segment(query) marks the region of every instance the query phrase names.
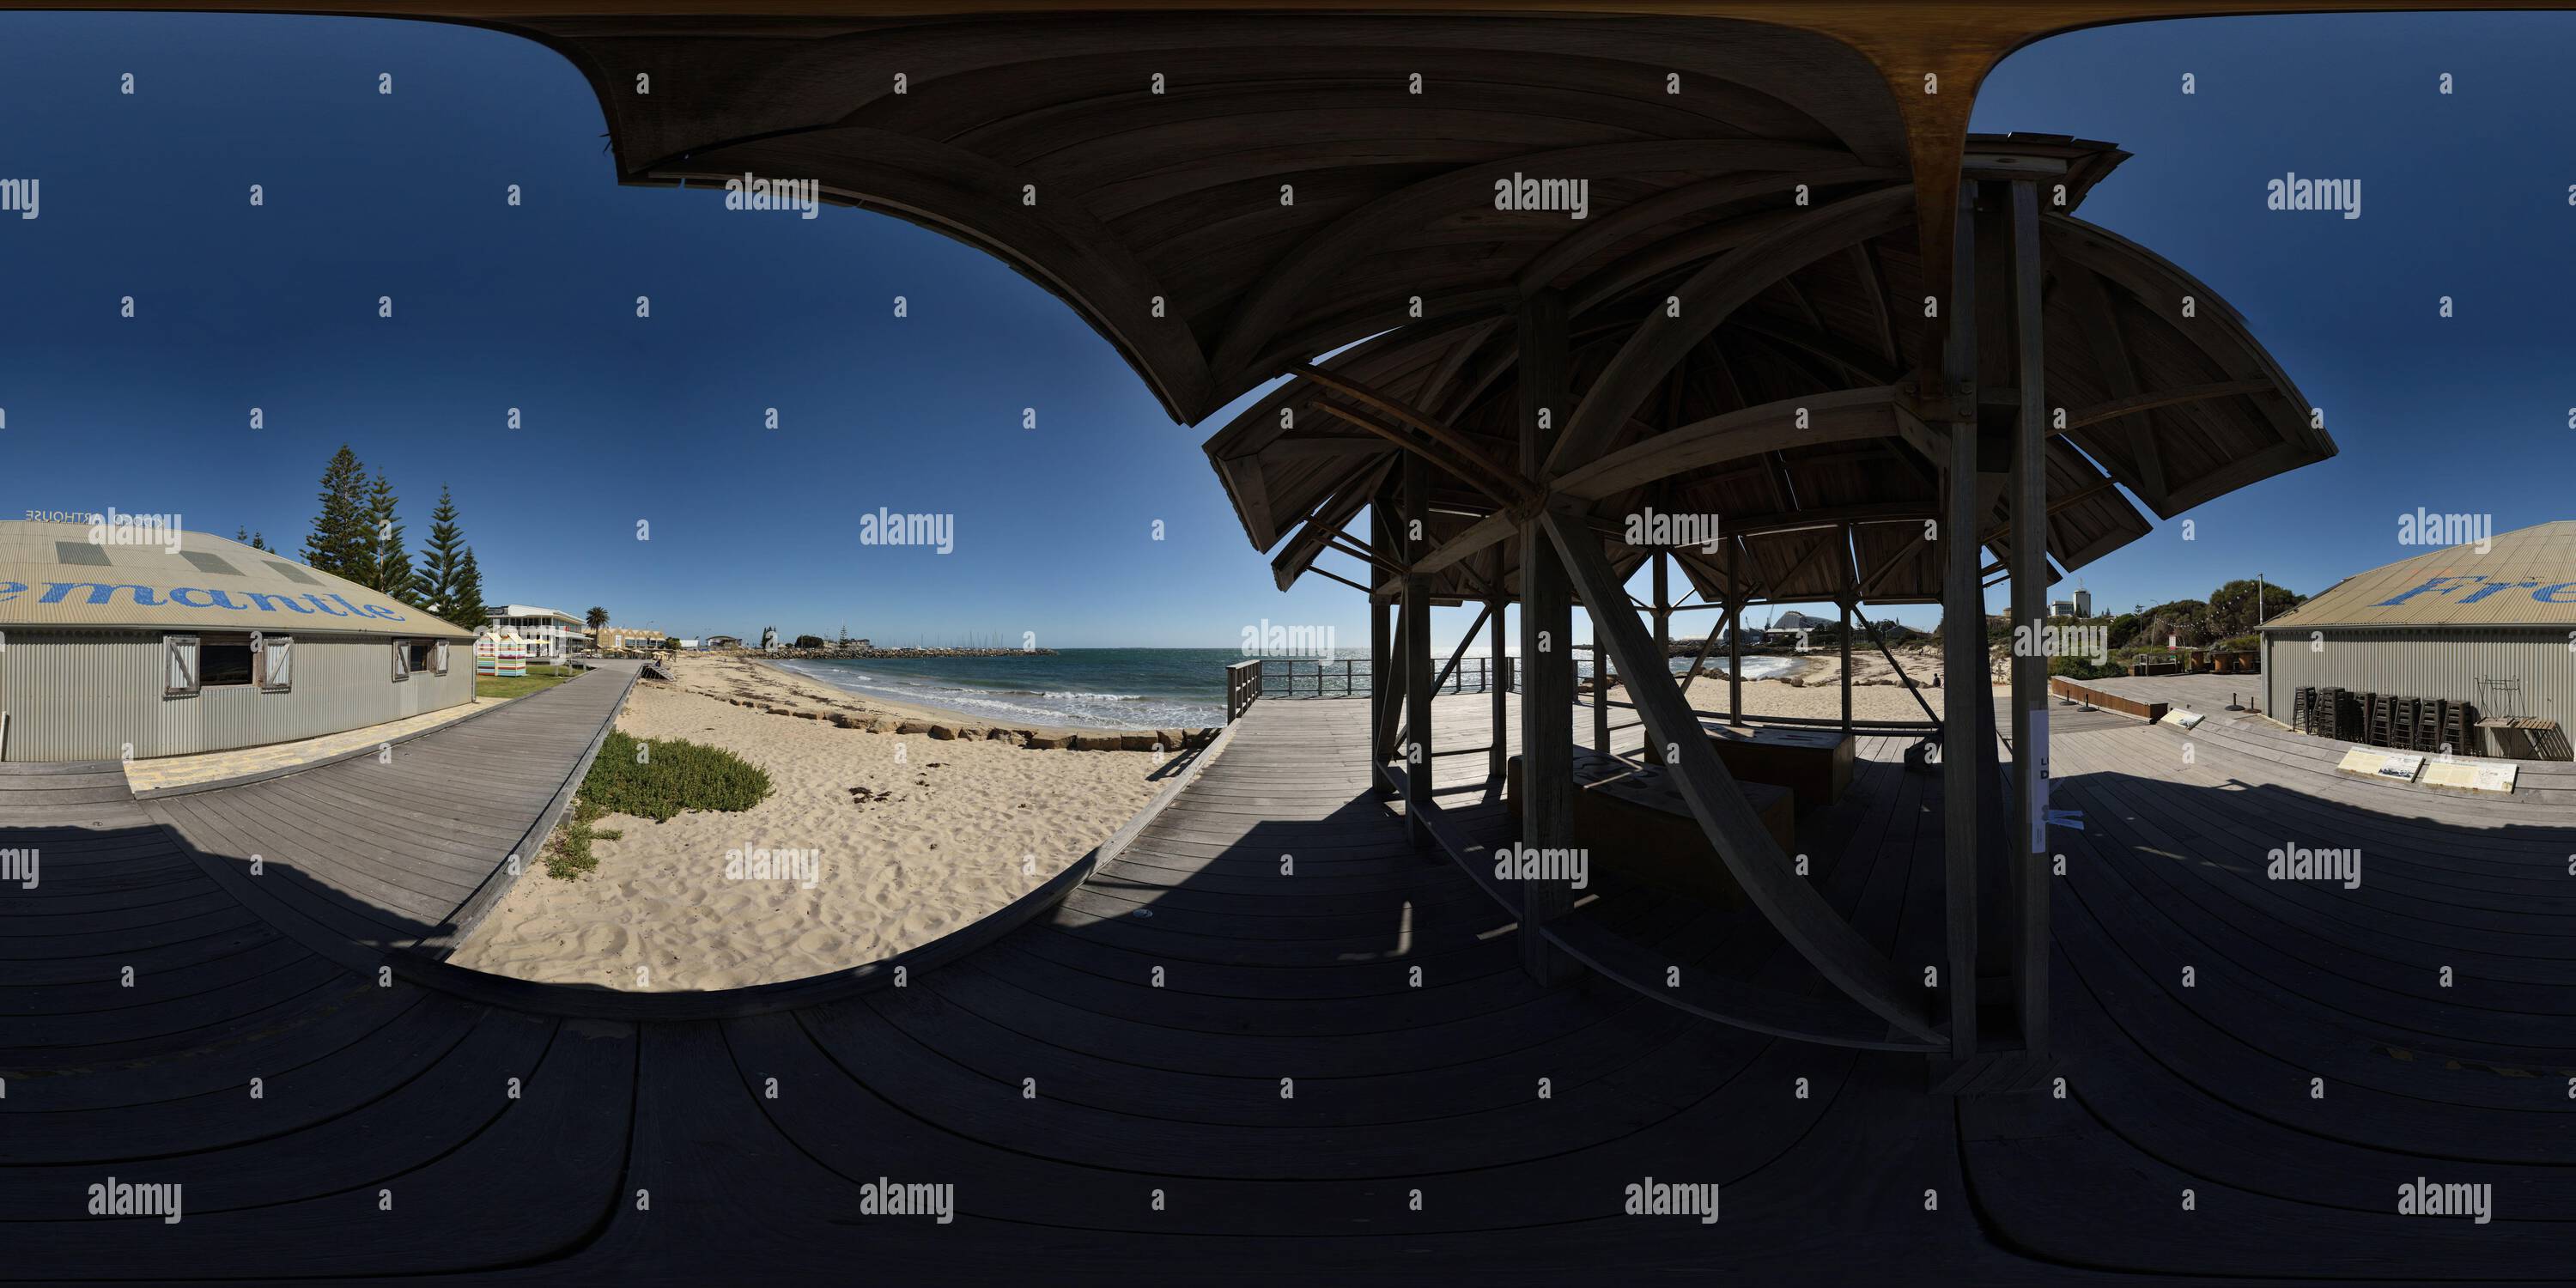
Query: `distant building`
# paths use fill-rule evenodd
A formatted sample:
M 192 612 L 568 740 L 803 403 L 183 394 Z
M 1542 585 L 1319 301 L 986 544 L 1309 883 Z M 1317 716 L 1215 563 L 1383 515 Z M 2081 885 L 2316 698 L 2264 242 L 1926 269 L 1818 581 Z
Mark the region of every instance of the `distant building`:
M 2475 717 L 2533 717 L 2557 721 L 2562 730 L 2576 729 L 2576 665 L 2571 665 L 2570 638 L 2576 636 L 2576 521 L 2558 521 L 2494 535 L 2489 542 L 2441 548 L 2349 577 L 2287 612 L 2260 624 L 2265 712 L 2285 721 L 2293 714 L 2297 688 L 2312 687 L 2471 704 Z M 2480 730 L 2471 727 L 2466 752 L 2480 753 Z
M 779 646 L 779 638 L 777 630 L 774 626 L 764 627 L 761 638 L 760 648 L 765 651 L 776 650 Z
M 0 521 L 0 761 L 63 761 L 161 757 L 271 744 L 357 729 L 466 703 L 474 697 L 472 633 L 364 587 L 273 553 L 204 533 L 167 530 L 142 543 L 103 538 L 88 523 Z
M 2076 617 L 2084 615 L 2078 612 L 2076 602 L 2071 599 L 2053 599 L 2048 601 L 2047 614 L 2051 617 Z
M 593 639 L 584 619 L 555 609 L 529 605 L 507 604 L 487 612 L 492 629 L 509 628 L 527 642 L 530 661 L 562 662 L 573 652 L 592 648 Z
M 702 645 L 700 639 L 683 637 L 670 641 L 675 647 L 681 650 L 698 650 Z
M 596 634 L 597 646 L 603 650 L 660 650 L 666 637 L 664 632 L 652 629 L 603 626 Z
M 704 638 L 703 648 L 710 650 L 744 647 L 741 637 L 717 635 Z

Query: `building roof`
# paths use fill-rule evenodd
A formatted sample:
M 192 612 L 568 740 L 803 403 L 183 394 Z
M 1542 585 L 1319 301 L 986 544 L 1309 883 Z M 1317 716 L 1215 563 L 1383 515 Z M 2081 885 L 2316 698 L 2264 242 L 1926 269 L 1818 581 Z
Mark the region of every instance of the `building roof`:
M 350 581 L 232 540 L 192 531 L 147 534 L 108 532 L 103 542 L 88 523 L 0 520 L 0 629 L 31 627 L 114 629 L 259 631 L 298 635 L 345 633 L 471 639 L 472 633 Z M 125 536 L 147 537 L 130 544 L 117 543 Z
M 2450 546 L 2351 576 L 2296 608 L 2261 625 L 2265 632 L 2330 627 L 2576 625 L 2576 521 L 2555 521 L 2494 536 L 2482 554 L 2477 543 Z
M 510 618 L 552 618 L 577 626 L 585 626 L 584 618 L 546 607 L 510 604 L 488 609 L 486 616 L 493 619 Z

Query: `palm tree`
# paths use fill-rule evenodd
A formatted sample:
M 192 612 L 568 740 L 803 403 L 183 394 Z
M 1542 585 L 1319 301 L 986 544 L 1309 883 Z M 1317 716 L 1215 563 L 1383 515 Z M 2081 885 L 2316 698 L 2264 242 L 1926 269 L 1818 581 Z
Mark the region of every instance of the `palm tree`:
M 610 621 L 610 615 L 607 610 L 601 607 L 594 606 L 587 611 L 586 622 L 590 630 L 596 632 Z

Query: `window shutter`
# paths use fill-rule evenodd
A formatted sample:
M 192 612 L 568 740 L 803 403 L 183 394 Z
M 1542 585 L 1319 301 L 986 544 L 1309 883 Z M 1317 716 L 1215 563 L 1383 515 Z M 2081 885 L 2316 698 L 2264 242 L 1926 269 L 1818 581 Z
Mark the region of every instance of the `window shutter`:
M 198 637 L 191 635 L 165 635 L 165 697 L 195 696 L 198 692 Z
M 291 668 L 293 639 L 288 636 L 263 635 L 258 656 L 261 666 L 261 688 L 267 692 L 289 692 L 292 686 Z
M 402 682 L 408 679 L 409 674 L 406 641 L 399 639 L 392 640 L 392 673 L 391 677 L 394 682 Z
M 435 662 L 435 673 L 440 676 L 448 675 L 450 641 L 441 640 L 436 643 L 434 648 Z

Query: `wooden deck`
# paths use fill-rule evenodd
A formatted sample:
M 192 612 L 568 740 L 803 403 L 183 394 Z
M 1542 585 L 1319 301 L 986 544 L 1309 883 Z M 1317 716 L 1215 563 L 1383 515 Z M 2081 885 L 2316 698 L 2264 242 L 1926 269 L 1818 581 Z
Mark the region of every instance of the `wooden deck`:
M 536 1282 L 761 1282 L 936 1271 L 957 1282 L 1021 1272 L 1065 1281 L 1271 1272 L 1305 1281 L 1457 1278 L 1529 1283 L 1749 1272 L 1755 1281 L 2072 1282 L 2096 1270 L 2372 1278 L 2561 1277 L 2576 1250 L 2575 1052 L 2576 778 L 2492 803 L 2339 778 L 2291 739 L 2250 725 L 2058 727 L 2059 804 L 2084 813 L 2058 900 L 2057 1017 L 2068 1098 L 1935 1099 L 1920 1056 L 1828 1049 L 1724 1027 L 1604 977 L 1543 990 L 1519 971 L 1515 926 L 1466 872 L 1406 847 L 1401 821 L 1369 796 L 1362 702 L 1259 703 L 1168 809 L 1055 911 L 898 989 L 736 1019 L 627 1022 L 484 1004 L 340 960 L 437 931 L 545 801 L 492 759 L 521 754 L 568 774 L 626 680 L 594 674 L 374 760 L 137 807 L 82 766 L 0 776 L 0 845 L 42 847 L 39 887 L 0 886 L 0 1220 L 9 1223 L 0 1279 L 451 1275 Z M 1831 902 L 1901 964 L 1940 959 L 1939 778 L 1904 773 L 1899 739 L 1868 739 L 1847 796 L 1800 828 Z M 1577 917 L 1641 951 L 1794 987 L 1801 964 L 1758 927 L 1605 886 Z M 1508 835 L 1478 753 L 1435 756 L 1440 801 L 1480 841 Z M 2494 1222 L 2395 1216 L 2396 1186 L 2415 1178 L 2494 1185 Z M 2263 880 L 2264 850 L 2285 844 L 2363 849 L 2360 888 Z M 84 1217 L 86 1187 L 108 1180 L 184 1183 L 183 1221 Z M 1722 1185 L 1723 1220 L 1621 1215 L 1625 1186 L 1647 1180 Z M 954 1218 L 861 1215 L 864 1187 L 879 1181 L 954 1185 Z M 1481 744 L 1486 698 L 1441 700 L 1438 751 Z M 227 856 L 264 854 L 258 878 Z

